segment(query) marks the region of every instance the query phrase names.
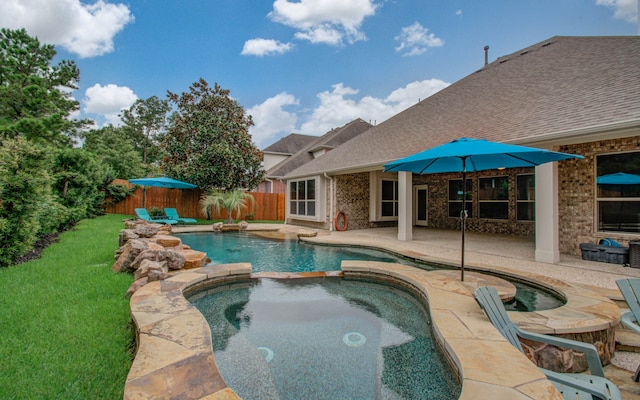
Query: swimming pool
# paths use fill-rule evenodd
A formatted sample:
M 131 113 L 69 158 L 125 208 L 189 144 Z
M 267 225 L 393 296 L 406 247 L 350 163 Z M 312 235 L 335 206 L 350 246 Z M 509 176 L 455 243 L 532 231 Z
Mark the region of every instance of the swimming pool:
M 263 279 L 200 290 L 187 298 L 206 318 L 212 331 L 214 355 L 219 369 L 226 383 L 243 399 L 458 399 L 461 388 L 455 376 L 438 350 L 432 334 L 428 316 L 423 306 L 409 293 L 391 286 L 339 278 L 283 280 Z
M 213 264 L 222 264 L 242 262 L 251 263 L 253 272 L 307 272 L 340 270 L 342 260 L 357 260 L 391 262 L 409 265 L 428 270 L 436 270 L 437 267 L 413 261 L 377 250 L 353 247 L 342 247 L 317 245 L 289 239 L 272 239 L 245 232 L 200 233 L 187 233 L 178 235 L 184 243 L 195 249 L 206 252 Z M 563 305 L 564 301 L 551 293 L 521 282 L 514 281 L 517 291 L 514 299 L 504 305 L 509 311 L 539 311 L 556 308 Z
M 246 232 L 226 232 L 222 233 L 191 233 L 178 235 L 184 243 L 195 249 L 206 252 L 212 264 L 221 264 L 241 262 L 251 262 L 253 272 L 307 272 L 340 270 L 341 260 L 362 260 L 392 262 L 404 262 L 401 258 L 379 251 L 362 248 L 328 246 L 316 245 L 289 239 L 280 240 L 266 238 Z

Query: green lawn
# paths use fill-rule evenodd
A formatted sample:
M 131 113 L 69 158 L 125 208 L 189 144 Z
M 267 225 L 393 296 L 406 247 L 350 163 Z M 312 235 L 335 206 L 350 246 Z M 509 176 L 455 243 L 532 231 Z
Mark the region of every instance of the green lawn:
M 123 215 L 108 215 L 82 221 L 71 230 L 60 235 L 58 242 L 48 247 L 40 259 L 0 270 L 0 399 L 122 399 L 125 380 L 131 365 L 134 336 L 130 321 L 129 302 L 124 295 L 132 280 L 130 275 L 113 273 L 110 268 L 114 261 L 114 251 L 118 245 L 118 231 L 123 228 L 122 219 L 128 217 Z

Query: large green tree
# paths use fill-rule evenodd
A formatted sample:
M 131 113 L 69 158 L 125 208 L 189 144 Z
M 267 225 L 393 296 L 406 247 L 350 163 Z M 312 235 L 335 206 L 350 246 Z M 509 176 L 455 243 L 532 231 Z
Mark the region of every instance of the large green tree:
M 134 145 L 141 155 L 143 161 L 149 170 L 160 164 L 161 158 L 161 150 L 159 143 L 166 127 L 167 114 L 171 110 L 167 100 L 162 100 L 155 96 L 145 99 L 138 99 L 128 110 L 124 110 L 121 116 L 123 124 L 123 128 L 132 141 Z
M 92 153 L 103 163 L 111 167 L 114 172 L 116 178 L 127 179 L 143 177 L 147 172 L 141 156 L 135 148 L 129 137 L 125 132 L 124 127 L 116 127 L 109 125 L 99 129 L 91 130 L 84 134 L 84 141 L 83 148 Z
M 84 120 L 76 120 L 69 118 L 70 114 L 79 109 L 79 103 L 71 96 L 71 91 L 77 89 L 80 72 L 73 61 L 63 60 L 53 66 L 52 61 L 56 53 L 53 45 L 41 44 L 38 39 L 28 35 L 24 29 L 12 30 L 2 28 L 0 32 L 0 138 L 13 138 L 21 136 L 31 141 L 62 146 L 69 146 L 80 129 L 90 121 Z
M 97 216 L 103 213 L 103 206 L 105 198 L 106 188 L 115 178 L 113 171 L 106 164 L 99 162 L 95 155 L 81 148 L 60 149 L 55 155 L 52 168 L 53 182 L 52 188 L 59 201 L 68 211 L 67 223 L 72 225 L 84 218 Z
M 213 188 L 226 191 L 242 188 L 253 188 L 263 179 L 263 172 L 261 168 L 262 154 L 253 144 L 248 130 L 253 124 L 252 119 L 236 101 L 229 96 L 230 91 L 221 88 L 217 83 L 211 88 L 205 80 L 201 79 L 191 85 L 190 90 L 179 95 L 168 91 L 169 101 L 176 106 L 176 111 L 171 115 L 168 129 L 162 144 L 165 151 L 162 167 L 168 175 L 193 183 L 204 189 Z

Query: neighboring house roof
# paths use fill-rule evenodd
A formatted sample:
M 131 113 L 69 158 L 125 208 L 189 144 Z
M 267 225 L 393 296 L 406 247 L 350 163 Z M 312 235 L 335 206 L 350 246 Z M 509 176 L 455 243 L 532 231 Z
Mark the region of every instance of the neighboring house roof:
M 292 156 L 272 167 L 265 175 L 269 178 L 280 178 L 299 167 L 314 160 L 313 152 L 321 150 L 330 150 L 317 159 L 324 158 L 344 143 L 360 135 L 373 126 L 361 119 L 356 119 L 341 127 L 333 129 L 320 137 L 314 137 L 315 140 Z
M 496 141 L 525 144 L 542 143 L 544 138 L 568 138 L 573 135 L 573 144 L 587 133 L 622 127 L 640 127 L 640 36 L 614 37 L 565 37 L 557 36 L 498 59 L 464 78 L 378 125 L 322 157 L 312 161 L 289 173 L 285 179 L 327 173 L 341 173 L 379 169 L 383 164 L 461 137 L 483 138 Z
M 317 136 L 305 135 L 293 133 L 285 137 L 284 137 L 262 150 L 263 153 L 283 155 L 293 155 L 313 142 L 317 141 Z

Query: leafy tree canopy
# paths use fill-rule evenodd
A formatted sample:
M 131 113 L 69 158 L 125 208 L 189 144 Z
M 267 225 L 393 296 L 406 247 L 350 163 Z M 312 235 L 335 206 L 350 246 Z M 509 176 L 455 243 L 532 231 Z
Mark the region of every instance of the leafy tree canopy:
M 150 166 L 159 166 L 161 161 L 162 155 L 159 144 L 166 127 L 167 114 L 170 110 L 168 100 L 162 100 L 155 96 L 153 96 L 145 100 L 139 98 L 128 110 L 124 110 L 121 116 L 124 130 L 133 143 L 136 149 L 140 154 L 145 165 Z
M 168 129 L 162 143 L 165 151 L 162 167 L 169 176 L 196 184 L 201 188 L 206 189 L 214 188 L 226 191 L 242 188 L 253 188 L 263 179 L 263 172 L 261 168 L 262 154 L 254 145 L 248 132 L 248 128 L 253 125 L 252 119 L 236 101 L 229 97 L 230 91 L 221 88 L 217 83 L 211 88 L 205 80 L 201 79 L 191 85 L 190 90 L 179 95 L 168 91 L 168 100 L 176 106 L 176 111 L 171 115 Z
M 84 134 L 85 139 L 83 148 L 95 155 L 97 159 L 111 167 L 116 178 L 127 179 L 142 177 L 148 172 L 145 169 L 141 156 L 135 148 L 130 139 L 126 134 L 123 127 L 114 127 L 110 125 L 99 129 L 92 130 Z
M 105 188 L 114 178 L 113 171 L 106 165 L 98 161 L 94 154 L 79 148 L 59 149 L 55 155 L 52 168 L 53 182 L 53 192 L 59 198 L 59 202 L 69 211 L 69 222 L 74 223 L 86 217 L 94 217 L 101 214 L 105 195 Z
M 55 66 L 50 64 L 56 53 L 53 45 L 41 45 L 37 38 L 30 37 L 25 29 L 13 30 L 2 28 L 0 32 L 0 137 L 4 139 L 22 136 L 31 141 L 52 144 L 59 146 L 68 146 L 81 128 L 90 121 L 84 120 L 73 120 L 69 118 L 70 113 L 79 109 L 79 103 L 71 96 L 71 91 L 77 89 L 80 73 L 74 61 L 63 60 Z

